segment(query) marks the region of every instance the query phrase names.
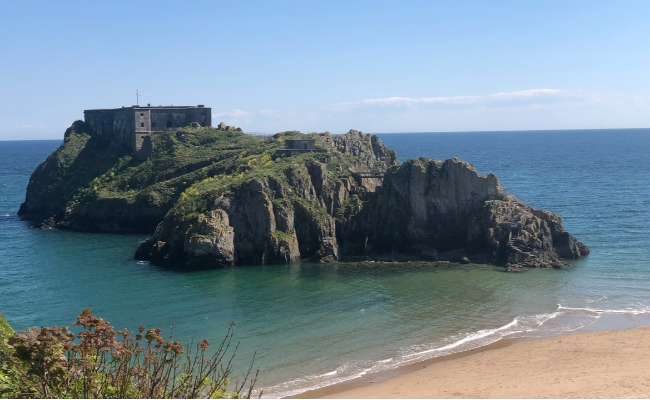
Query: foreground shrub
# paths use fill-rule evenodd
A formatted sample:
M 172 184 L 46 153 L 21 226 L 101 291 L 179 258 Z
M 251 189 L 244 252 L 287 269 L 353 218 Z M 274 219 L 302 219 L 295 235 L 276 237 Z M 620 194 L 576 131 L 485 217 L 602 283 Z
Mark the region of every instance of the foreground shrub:
M 5 357 L 0 383 L 0 394 L 4 397 L 39 398 L 250 398 L 259 370 L 252 374 L 252 363 L 240 381 L 231 382 L 233 363 L 238 345 L 233 345 L 234 324 L 230 326 L 225 336 L 214 352 L 210 352 L 210 345 L 207 339 L 197 344 L 184 346 L 176 341 L 163 339 L 160 329 L 147 329 L 142 325 L 137 334 L 127 330 L 117 331 L 105 320 L 95 317 L 89 309 L 83 311 L 73 326 L 79 326 L 83 330 L 75 336 L 67 327 L 54 327 L 34 328 L 14 335 L 7 340 L 10 350 Z

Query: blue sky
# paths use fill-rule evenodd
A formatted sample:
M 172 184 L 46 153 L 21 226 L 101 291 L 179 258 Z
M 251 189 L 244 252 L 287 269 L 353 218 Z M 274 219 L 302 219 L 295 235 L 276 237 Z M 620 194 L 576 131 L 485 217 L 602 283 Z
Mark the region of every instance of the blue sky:
M 167 1 L 28 1 L 3 2 L 0 17 L 0 110 L 0 140 L 62 138 L 65 128 L 90 108 L 114 108 L 134 104 L 136 88 L 141 92 L 140 103 L 186 105 L 205 104 L 213 109 L 213 124 L 223 121 L 251 132 L 272 133 L 287 130 L 345 132 L 352 128 L 368 132 L 412 132 L 650 127 L 650 1 L 432 1 Z

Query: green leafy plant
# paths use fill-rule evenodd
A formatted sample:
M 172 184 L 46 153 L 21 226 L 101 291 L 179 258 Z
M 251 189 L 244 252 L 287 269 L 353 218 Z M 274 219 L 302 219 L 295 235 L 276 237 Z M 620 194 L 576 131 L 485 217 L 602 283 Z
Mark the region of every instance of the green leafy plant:
M 251 398 L 259 370 L 252 374 L 252 363 L 240 381 L 231 382 L 234 360 L 238 344 L 233 344 L 234 324 L 230 326 L 225 336 L 213 352 L 207 339 L 197 344 L 184 346 L 171 338 L 165 340 L 161 335 L 162 329 L 147 329 L 142 325 L 136 334 L 126 330 L 116 331 L 108 322 L 96 317 L 87 309 L 82 312 L 73 326 L 81 327 L 81 332 L 75 335 L 66 327 L 54 327 L 34 328 L 11 336 L 7 341 L 10 350 L 4 360 L 0 377 L 0 396 L 5 397 L 40 398 Z

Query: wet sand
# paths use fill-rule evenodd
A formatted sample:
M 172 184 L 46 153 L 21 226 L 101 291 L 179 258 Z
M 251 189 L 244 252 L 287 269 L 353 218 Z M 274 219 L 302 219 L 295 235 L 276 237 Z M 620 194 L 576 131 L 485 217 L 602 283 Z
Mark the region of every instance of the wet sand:
M 647 398 L 650 390 L 650 328 L 645 327 L 626 330 L 582 333 L 535 340 L 503 340 L 482 348 L 425 361 L 393 371 L 392 375 L 375 375 L 300 394 L 296 398 L 543 398 Z

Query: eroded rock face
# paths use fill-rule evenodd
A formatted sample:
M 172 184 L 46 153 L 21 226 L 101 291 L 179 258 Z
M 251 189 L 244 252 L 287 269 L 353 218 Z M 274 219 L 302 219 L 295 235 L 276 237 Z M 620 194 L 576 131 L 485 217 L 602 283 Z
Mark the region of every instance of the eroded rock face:
M 285 170 L 282 176 L 266 176 L 239 187 L 227 196 L 221 196 L 214 201 L 213 209 L 207 214 L 201 214 L 193 221 L 181 223 L 167 217 L 153 236 L 139 247 L 136 258 L 152 260 L 156 264 L 180 265 L 189 268 L 207 268 L 218 265 L 224 266 L 250 264 L 285 263 L 307 258 L 323 262 L 339 260 L 341 255 L 337 234 L 338 215 L 346 208 L 352 195 L 365 195 L 375 189 L 374 185 L 366 186 L 347 171 L 335 171 L 342 174 L 333 179 L 326 164 L 315 159 L 307 159 L 302 163 Z M 357 144 L 332 151 L 347 154 L 352 151 L 382 173 L 397 162 L 394 152 L 387 150 L 382 143 L 355 131 L 350 134 L 335 138 L 328 134 L 320 135 L 324 143 L 334 146 L 336 142 Z
M 195 263 L 221 265 L 234 265 L 234 229 L 229 224 L 229 218 L 227 212 L 221 209 L 216 209 L 207 215 L 201 213 L 196 222 L 187 231 L 185 236 L 184 249 L 188 255 L 188 259 Z
M 307 258 L 324 262 L 354 259 L 405 260 L 445 260 L 464 263 L 478 262 L 502 265 L 512 272 L 526 268 L 562 268 L 567 266 L 561 259 L 576 259 L 589 253 L 588 248 L 564 231 L 561 218 L 551 213 L 534 209 L 505 194 L 495 175 L 482 176 L 469 164 L 453 159 L 444 162 L 421 158 L 388 169 L 379 190 L 369 190 L 352 176 L 333 180 L 327 172 L 326 166 L 314 160 L 288 170 L 282 179 L 270 177 L 251 182 L 230 196 L 217 198 L 210 216 L 201 215 L 193 222 L 173 232 L 167 228 L 175 223 L 168 220 L 139 251 L 139 257 L 192 267 L 197 266 L 285 263 Z
M 528 206 L 511 196 L 504 195 L 501 199 L 489 202 L 485 206 L 485 213 L 473 223 L 473 230 L 476 234 L 472 239 L 492 244 L 489 248 L 494 261 L 504 266 L 511 271 L 515 271 L 527 268 L 563 268 L 567 266 L 561 259 L 577 259 L 590 253 L 587 246 L 577 240 L 564 230 L 562 219 L 558 216 L 550 212 L 538 210 Z M 512 224 L 519 224 L 518 228 L 513 229 Z
M 324 141 L 328 142 L 333 149 L 341 153 L 348 154 L 354 157 L 353 161 L 356 167 L 360 169 L 383 169 L 397 164 L 397 158 L 395 152 L 385 147 L 376 135 L 364 135 L 361 131 L 351 130 L 345 135 L 332 136 L 327 133 L 323 135 Z
M 64 144 L 33 172 L 19 215 L 37 226 L 95 232 L 153 232 L 153 236 L 140 246 L 135 257 L 156 263 L 192 268 L 209 268 L 248 264 L 285 263 L 306 258 L 325 262 L 339 260 L 440 260 L 493 263 L 514 271 L 524 268 L 564 268 L 563 259 L 574 259 L 588 254 L 588 248 L 564 231 L 561 218 L 551 213 L 534 209 L 503 193 L 496 175 L 481 176 L 472 166 L 455 159 L 442 162 L 423 158 L 398 165 L 395 152 L 385 147 L 377 137 L 352 130 L 345 135 L 333 136 L 328 133 L 304 135 L 297 132 L 282 132 L 267 140 L 246 135 L 222 123 L 218 128 L 190 128 L 156 136 L 156 151 L 147 161 L 131 159 L 131 150 L 93 133 L 89 126 L 77 120 L 65 134 Z M 298 137 L 314 143 L 318 151 L 278 156 L 283 141 Z
M 408 161 L 398 168 L 392 169 L 387 173 L 373 209 L 368 210 L 366 231 L 371 252 L 397 253 L 415 256 L 435 249 L 439 252 L 465 247 L 468 226 L 476 213 L 486 201 L 495 199 L 502 195 L 502 189 L 495 175 L 490 175 L 486 177 L 478 174 L 472 166 L 455 159 L 444 162 L 426 159 Z
M 576 259 L 589 253 L 588 248 L 564 231 L 561 218 L 549 212 L 536 210 L 505 194 L 495 175 L 482 176 L 470 165 L 453 158 L 444 162 L 426 159 L 408 161 L 387 173 L 381 189 L 372 203 L 366 205 L 365 209 L 353 218 L 361 221 L 350 225 L 347 235 L 350 253 L 364 251 L 368 257 L 404 260 L 445 260 L 465 263 L 472 260 L 506 266 L 511 271 L 527 268 L 562 268 L 568 266 L 560 259 Z
M 217 126 L 217 130 L 224 131 L 237 131 L 241 132 L 242 130 L 242 129 L 238 127 L 230 126 L 226 125 L 224 122 L 220 122 Z
M 376 188 L 382 185 L 383 177 L 383 172 L 390 167 L 398 164 L 397 156 L 395 152 L 384 146 L 377 136 L 373 135 L 364 135 L 361 131 L 351 130 L 346 135 L 332 136 L 328 133 L 322 134 L 322 140 L 330 146 L 335 151 L 352 156 L 349 161 L 352 165 L 351 169 L 360 185 L 370 192 L 374 192 Z
M 249 264 L 285 263 L 297 261 L 301 258 L 310 258 L 316 260 L 331 261 L 339 259 L 339 248 L 336 237 L 336 222 L 333 216 L 324 211 L 328 199 L 334 199 L 334 191 L 323 190 L 320 197 L 307 173 L 303 171 L 304 177 L 292 181 L 294 185 L 289 185 L 285 182 L 270 182 L 268 178 L 251 182 L 231 196 L 217 198 L 214 208 L 208 215 L 202 214 L 195 220 L 175 230 L 171 229 L 175 221 L 167 219 L 153 236 L 140 247 L 137 256 L 159 264 L 182 265 L 189 268 L 200 268 Z M 282 193 L 297 191 L 303 198 L 297 199 L 293 196 L 282 197 Z M 337 188 L 326 179 L 327 188 Z M 294 177 L 299 172 L 291 171 L 288 175 Z

